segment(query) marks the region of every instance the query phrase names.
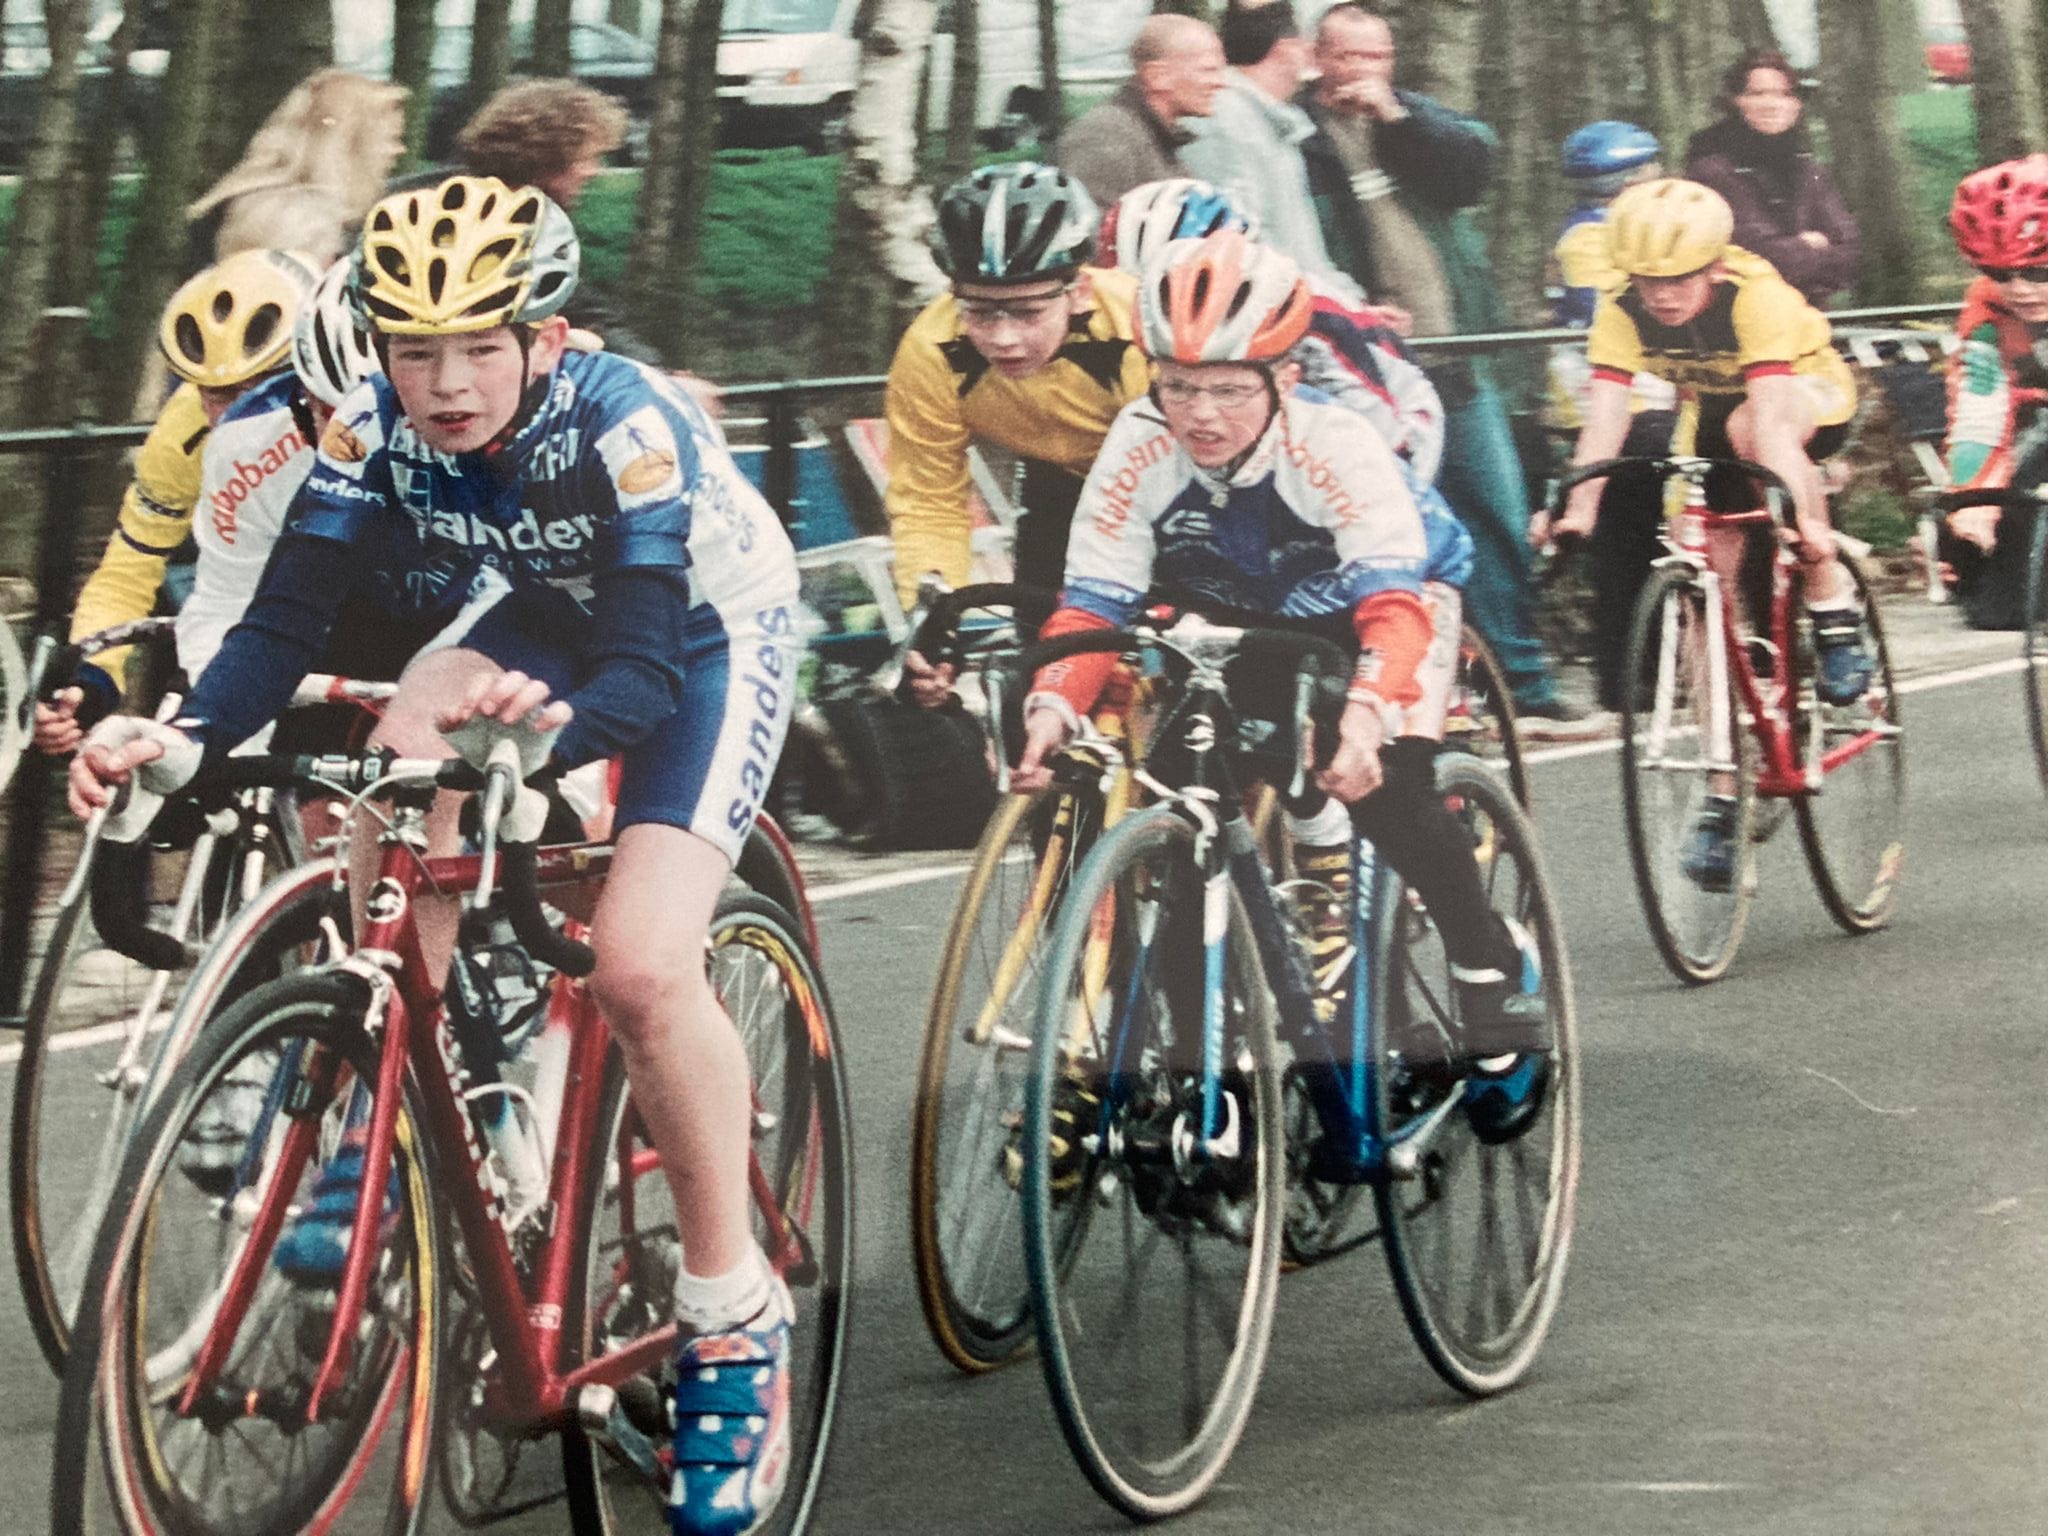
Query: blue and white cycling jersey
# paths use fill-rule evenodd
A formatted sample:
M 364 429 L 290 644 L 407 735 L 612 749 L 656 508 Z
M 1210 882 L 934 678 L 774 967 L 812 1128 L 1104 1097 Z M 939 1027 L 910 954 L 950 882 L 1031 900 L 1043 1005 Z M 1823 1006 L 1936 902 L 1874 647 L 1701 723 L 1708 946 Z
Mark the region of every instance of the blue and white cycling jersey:
M 1201 469 L 1172 438 L 1164 419 L 1148 399 L 1131 403 L 1115 422 L 1081 496 L 1071 537 L 1063 602 L 1117 625 L 1129 619 L 1155 584 L 1240 610 L 1296 616 L 1348 614 L 1377 591 L 1420 591 L 1426 581 L 1462 589 L 1472 570 L 1473 541 L 1437 493 L 1393 454 L 1366 420 L 1304 386 L 1292 394 L 1242 466 L 1229 478 Z
M 186 723 L 217 753 L 244 738 L 281 710 L 367 556 L 401 551 L 399 569 L 428 598 L 448 596 L 480 566 L 499 572 L 512 590 L 487 619 L 506 655 L 555 681 L 577 713 L 555 749 L 565 766 L 626 752 L 621 825 L 640 818 L 698 828 L 699 812 L 744 834 L 777 755 L 794 696 L 797 577 L 792 546 L 772 510 L 734 467 L 716 426 L 667 375 L 609 354 L 570 352 L 555 369 L 533 417 L 499 450 L 451 457 L 428 447 L 406 419 L 388 379 L 374 375 L 345 400 L 326 430 L 295 516 L 252 604 L 186 702 Z M 680 783 L 660 762 L 685 758 Z M 470 643 L 496 656 L 480 625 Z

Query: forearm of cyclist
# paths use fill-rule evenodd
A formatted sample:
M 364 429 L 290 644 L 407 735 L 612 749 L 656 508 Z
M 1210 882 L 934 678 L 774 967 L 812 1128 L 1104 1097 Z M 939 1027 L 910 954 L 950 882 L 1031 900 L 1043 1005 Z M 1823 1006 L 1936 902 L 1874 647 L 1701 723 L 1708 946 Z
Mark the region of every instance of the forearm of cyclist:
M 1587 398 L 1584 421 L 1571 461 L 1575 467 L 1615 457 L 1625 444 L 1631 418 L 1630 403 L 1632 379 L 1612 369 L 1596 368 Z M 1600 496 L 1605 479 L 1586 481 L 1574 487 L 1556 527 L 1552 529 L 1545 513 L 1532 520 L 1532 541 L 1539 543 L 1561 532 L 1589 537 L 1596 525 Z

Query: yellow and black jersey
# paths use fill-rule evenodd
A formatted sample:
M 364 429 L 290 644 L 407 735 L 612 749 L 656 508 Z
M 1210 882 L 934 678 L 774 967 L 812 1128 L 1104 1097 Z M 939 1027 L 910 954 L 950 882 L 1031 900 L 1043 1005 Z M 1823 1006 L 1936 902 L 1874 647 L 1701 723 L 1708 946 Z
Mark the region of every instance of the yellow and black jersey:
M 924 571 L 936 570 L 955 587 L 968 581 L 970 564 L 969 445 L 978 440 L 1084 477 L 1121 408 L 1149 388 L 1149 365 L 1135 342 L 1136 281 L 1123 273 L 1089 268 L 1092 307 L 1072 318 L 1069 337 L 1049 365 L 1026 378 L 1011 381 L 992 368 L 965 336 L 954 298 L 944 294 L 926 307 L 900 342 L 889 373 L 885 400 L 889 437 L 886 504 L 896 548 L 895 574 L 908 604 Z
M 1830 323 L 1763 259 L 1732 247 L 1706 310 L 1684 326 L 1668 327 L 1652 318 L 1631 286 L 1604 292 L 1589 333 L 1587 355 L 1596 377 L 1628 384 L 1637 373 L 1649 373 L 1697 396 L 1741 396 L 1752 378 L 1791 374 L 1826 383 L 1815 425 L 1822 426 L 1848 421 L 1854 410 L 1854 383 L 1846 362 L 1834 351 Z
M 169 562 L 190 541 L 192 516 L 201 488 L 202 452 L 210 427 L 197 387 L 184 382 L 168 399 L 137 454 L 133 478 L 123 498 L 117 522 L 99 564 L 79 594 L 72 617 L 71 638 L 76 641 L 104 629 L 152 614 Z M 128 652 L 103 653 L 96 662 L 119 682 Z

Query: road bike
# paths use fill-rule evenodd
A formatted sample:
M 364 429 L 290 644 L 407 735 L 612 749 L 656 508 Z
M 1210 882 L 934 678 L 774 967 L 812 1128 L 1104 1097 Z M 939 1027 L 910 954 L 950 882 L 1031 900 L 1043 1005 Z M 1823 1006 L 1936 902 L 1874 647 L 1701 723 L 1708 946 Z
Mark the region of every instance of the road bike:
M 1674 457 L 1607 460 L 1578 467 L 1560 483 L 1557 506 L 1574 485 L 1628 468 L 1685 481 L 1685 494 L 1634 612 L 1623 679 L 1622 786 L 1631 863 L 1645 919 L 1666 966 L 1688 984 L 1708 983 L 1726 973 L 1740 943 L 1757 885 L 1757 852 L 1790 807 L 1816 888 L 1831 918 L 1852 935 L 1874 931 L 1890 921 L 1903 868 L 1904 747 L 1899 701 L 1880 610 L 1853 540 L 1836 535 L 1841 567 L 1850 577 L 1874 671 L 1865 693 L 1849 704 L 1829 704 L 1817 692 L 1819 654 L 1804 597 L 1805 568 L 1793 548 L 1789 488 L 1767 468 L 1745 460 Z M 1721 511 L 1711 504 L 1709 486 L 1730 482 L 1760 488 L 1762 504 Z M 1725 868 L 1701 857 L 1700 830 L 1709 817 L 1722 817 L 1731 852 Z
M 141 1117 L 95 1245 L 60 1401 L 51 1528 L 68 1531 L 418 1531 L 441 1455 L 467 1468 L 502 1466 L 535 1437 L 559 1436 L 572 1525 L 580 1531 L 665 1530 L 670 1467 L 661 1373 L 676 1344 L 669 1299 L 681 1257 L 668 1182 L 634 1110 L 618 1054 L 585 986 L 591 951 L 551 925 L 542 903 L 587 907 L 612 860 L 609 846 L 499 841 L 500 814 L 509 803 L 528 837 L 541 820 L 517 786 L 517 752 L 494 754 L 481 778 L 468 764 L 362 755 L 232 758 L 216 771 L 226 784 L 310 787 L 388 801 L 355 947 L 327 963 L 256 987 L 211 1020 Z M 728 891 L 713 918 L 708 966 L 746 1047 L 756 1095 L 749 1174 L 756 1234 L 795 1298 L 791 1472 L 770 1531 L 800 1532 L 815 1506 L 843 1368 L 851 1268 L 851 1176 L 845 1087 L 830 1004 L 796 919 L 755 894 Z M 548 1028 L 565 1047 L 530 1091 L 470 1072 L 427 972 L 416 919 L 421 900 L 465 896 L 464 946 L 508 922 L 526 953 L 552 969 Z M 335 1159 L 355 1159 L 344 1261 L 315 1284 L 294 1269 L 288 1238 Z M 426 858 L 423 820 L 436 788 L 484 788 L 479 853 Z M 537 1197 L 519 1198 L 507 1147 L 518 1141 L 546 1172 Z M 479 1135 L 478 1099 L 519 1101 L 505 1135 Z
M 1185 1510 L 1215 1484 L 1243 1429 L 1266 1355 L 1283 1255 L 1311 1263 L 1356 1247 L 1355 1210 L 1366 1191 L 1411 1333 L 1431 1365 L 1458 1390 L 1480 1396 L 1510 1387 L 1536 1358 L 1559 1302 L 1573 1225 L 1580 1148 L 1580 1095 L 1571 986 L 1558 917 L 1529 823 L 1496 771 L 1460 752 L 1438 758 L 1438 788 L 1476 853 L 1488 899 L 1524 948 L 1523 988 L 1544 997 L 1554 1050 L 1492 1077 L 1465 1057 L 1448 959 L 1429 913 L 1361 839 L 1354 843 L 1346 1010 L 1325 1017 L 1308 959 L 1308 913 L 1331 893 L 1276 878 L 1244 813 L 1234 743 L 1244 739 L 1224 669 L 1248 655 L 1299 668 L 1294 719 L 1313 713 L 1326 741 L 1351 665 L 1327 642 L 1288 631 L 1182 624 L 1060 637 L 1026 653 L 1033 667 L 1092 650 L 1126 654 L 1165 679 L 1166 698 L 1141 778 L 1154 800 L 1102 834 L 1061 902 L 1039 989 L 1020 1137 L 1024 1247 L 1042 1368 L 1068 1446 L 1096 1490 L 1128 1516 L 1151 1520 Z M 1309 768 L 1298 752 L 1274 779 L 1289 803 L 1302 804 Z

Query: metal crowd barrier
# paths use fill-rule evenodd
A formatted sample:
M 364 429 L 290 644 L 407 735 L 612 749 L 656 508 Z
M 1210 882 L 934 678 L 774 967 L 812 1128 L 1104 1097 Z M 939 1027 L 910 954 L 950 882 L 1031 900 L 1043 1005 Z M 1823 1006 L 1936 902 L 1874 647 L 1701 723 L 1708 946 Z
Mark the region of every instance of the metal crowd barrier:
M 68 615 L 79 530 L 86 524 L 87 463 L 96 451 L 140 445 L 149 427 L 127 424 L 0 432 L 0 455 L 42 454 L 46 486 L 45 511 L 36 539 L 34 634 L 58 628 Z M 21 765 L 13 789 L 0 877 L 0 1026 L 18 1024 L 49 798 L 49 764 L 32 751 Z M 807 403 L 883 389 L 885 375 L 863 375 L 740 384 L 723 390 L 728 403 L 756 407 L 767 421 L 762 490 L 786 521 L 795 495 L 801 411 Z M 1426 358 L 1448 358 L 1584 345 L 1584 330 L 1544 329 L 1416 339 L 1410 345 Z M 1960 311 L 1957 303 L 1830 311 L 1836 327 L 1876 329 L 1950 320 Z

